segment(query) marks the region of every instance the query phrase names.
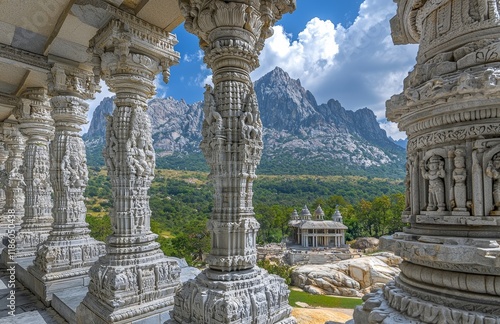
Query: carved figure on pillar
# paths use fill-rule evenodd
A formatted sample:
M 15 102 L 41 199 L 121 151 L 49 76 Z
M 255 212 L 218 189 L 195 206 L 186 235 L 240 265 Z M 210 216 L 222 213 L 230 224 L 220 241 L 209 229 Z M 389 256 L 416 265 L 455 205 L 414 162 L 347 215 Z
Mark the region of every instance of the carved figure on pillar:
M 189 282 L 177 293 L 173 316 L 178 323 L 264 322 L 269 323 L 294 323 L 287 300 L 289 291 L 281 279 L 269 274 L 256 266 L 256 236 L 259 226 L 255 219 L 252 201 L 253 195 L 253 182 L 256 178 L 255 172 L 262 154 L 262 124 L 250 74 L 258 65 L 258 54 L 262 49 L 266 38 L 272 35 L 272 26 L 282 15 L 295 10 L 295 1 L 288 0 L 270 1 L 224 1 L 180 0 L 180 8 L 186 20 L 185 29 L 199 37 L 201 47 L 205 54 L 204 60 L 213 72 L 214 87 L 206 86 L 204 110 L 205 116 L 202 131 L 203 138 L 200 147 L 210 167 L 210 176 L 215 187 L 214 206 L 208 228 L 212 237 L 212 249 L 206 260 L 210 267 L 194 280 Z M 265 298 L 279 291 L 279 298 Z M 248 293 L 243 296 L 239 293 L 242 289 Z M 225 288 L 214 290 L 215 286 Z
M 443 159 L 440 156 L 434 155 L 427 160 L 427 168 L 422 160 L 421 162 L 421 169 L 422 175 L 424 179 L 429 180 L 428 191 L 428 198 L 427 211 L 444 211 L 446 207 L 444 197 L 445 189 L 443 180 L 445 176 L 444 163 Z
M 52 188 L 49 176 L 49 141 L 53 139 L 54 133 L 53 120 L 51 116 L 52 110 L 46 88 L 28 88 L 21 97 L 20 103 L 14 113 L 19 122 L 19 129 L 27 137 L 24 159 L 24 181 L 26 186 L 25 193 L 25 214 L 22 220 L 21 228 L 17 236 L 17 246 L 16 257 L 30 257 L 35 256 L 38 244 L 46 240 L 52 228 Z M 17 172 L 18 165 L 11 172 Z
M 155 76 L 161 72 L 167 77 L 170 65 L 179 61 L 179 54 L 172 49 L 176 42 L 176 37 L 156 27 L 147 25 L 136 17 L 131 16 L 122 20 L 112 20 L 92 39 L 90 44 L 94 54 L 95 71 L 105 80 L 111 91 L 116 93 L 115 101 L 116 107 L 112 115 L 107 119 L 106 144 L 104 155 L 112 187 L 113 205 L 110 215 L 113 231 L 107 240 L 107 255 L 99 259 L 90 270 L 89 291 L 77 310 L 77 323 L 129 323 L 153 317 L 152 321 L 158 322 L 164 313 L 170 311 L 173 305 L 174 292 L 179 285 L 180 270 L 176 261 L 165 256 L 155 240 L 158 236 L 150 231 L 150 212 L 148 191 L 154 177 L 155 155 L 152 143 L 151 122 L 146 112 L 147 100 L 155 94 Z
M 494 207 L 492 211 L 500 213 L 500 153 L 498 153 L 493 156 L 492 160 L 489 161 L 487 166 L 485 172 L 487 176 L 493 179 L 492 193 L 493 197 Z
M 454 182 L 454 186 L 453 191 L 454 195 L 453 204 L 454 205 L 453 212 L 467 212 L 466 182 L 467 176 L 467 171 L 465 167 L 465 153 L 463 149 L 456 149 L 454 153 L 455 153 L 454 164 L 454 169 L 452 175 Z
M 403 212 L 410 212 L 411 210 L 411 174 L 410 170 L 411 166 L 411 162 L 408 159 L 405 165 L 406 172 L 405 179 L 405 207 Z

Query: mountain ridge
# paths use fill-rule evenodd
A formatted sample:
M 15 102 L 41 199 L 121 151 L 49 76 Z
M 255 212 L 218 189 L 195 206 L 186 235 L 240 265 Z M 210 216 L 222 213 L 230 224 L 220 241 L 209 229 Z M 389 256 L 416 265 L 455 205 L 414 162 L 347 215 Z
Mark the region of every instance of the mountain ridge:
M 292 79 L 282 68 L 277 67 L 254 83 L 255 92 L 259 103 L 261 117 L 264 129 L 264 151 L 261 163 L 258 169 L 260 173 L 275 174 L 339 174 L 403 177 L 405 152 L 380 127 L 373 112 L 366 107 L 355 111 L 346 110 L 336 99 L 330 99 L 327 103 L 318 104 L 313 94 L 301 86 L 300 80 Z M 191 104 L 168 97 L 152 99 L 148 104 L 152 122 L 154 145 L 157 152 L 157 163 L 158 167 L 204 170 L 208 170 L 199 149 L 201 138 L 201 127 L 203 120 L 203 102 Z M 112 100 L 106 97 L 96 109 L 88 133 L 83 136 L 87 146 L 90 165 L 103 165 L 102 159 L 98 155 L 104 145 L 104 135 L 105 115 L 111 113 L 113 108 Z

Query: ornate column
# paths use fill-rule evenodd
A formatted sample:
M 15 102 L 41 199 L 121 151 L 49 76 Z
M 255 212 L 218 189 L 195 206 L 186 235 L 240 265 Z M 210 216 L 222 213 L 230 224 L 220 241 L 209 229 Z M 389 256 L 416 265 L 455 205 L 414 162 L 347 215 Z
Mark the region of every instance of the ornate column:
M 411 181 L 405 185 L 410 188 L 411 210 L 403 217 L 410 224 L 404 231 L 381 239 L 381 247 L 393 251 L 405 260 L 401 265 L 401 274 L 381 291 L 365 296 L 365 304 L 355 310 L 354 319 L 358 323 L 500 323 L 500 68 L 500 18 L 498 1 L 482 0 L 469 1 L 453 0 L 434 1 L 428 0 L 399 0 L 397 15 L 390 21 L 395 44 L 420 43 L 416 67 L 405 80 L 403 93 L 393 96 L 387 103 L 387 118 L 397 123 L 408 135 L 407 153 L 412 165 Z
M 20 226 L 22 217 L 24 216 L 24 207 L 25 195 L 24 191 L 25 185 L 23 171 L 25 144 L 25 138 L 19 130 L 17 121 L 9 119 L 3 122 L 3 141 L 8 152 L 8 157 L 5 163 L 5 174 L 6 178 L 5 189 L 5 203 L 0 221 L 1 232 L 3 233 L 14 224 L 14 228 L 18 230 Z
M 15 111 L 15 115 L 19 122 L 19 129 L 27 138 L 24 156 L 24 174 L 25 190 L 24 215 L 22 219 L 21 226 L 16 238 L 17 244 L 16 257 L 34 257 L 38 244 L 46 240 L 51 229 L 53 220 L 52 213 L 52 189 L 49 174 L 49 141 L 53 138 L 54 132 L 53 120 L 50 115 L 52 111 L 46 89 L 42 88 L 29 88 L 21 95 L 20 102 Z
M 258 66 L 258 56 L 266 38 L 272 35 L 272 26 L 282 15 L 295 10 L 295 1 L 218 1 L 194 1 L 180 0 L 181 10 L 186 19 L 185 26 L 188 31 L 198 36 L 205 55 L 204 60 L 213 72 L 214 89 L 206 87 L 204 108 L 205 118 L 202 131 L 203 139 L 200 146 L 211 169 L 210 175 L 215 187 L 214 209 L 208 225 L 212 238 L 212 250 L 206 260 L 210 266 L 195 279 L 189 282 L 177 293 L 173 316 L 178 323 L 295 323 L 295 319 L 289 317 L 291 309 L 288 303 L 289 292 L 284 280 L 256 267 L 256 236 L 259 225 L 255 219 L 252 203 L 252 184 L 256 177 L 255 171 L 262 154 L 262 128 L 257 101 L 249 73 Z
M 100 60 L 99 68 L 111 91 L 116 93 L 115 103 L 116 107 L 112 116 L 107 119 L 106 146 L 104 154 L 109 176 L 111 180 L 114 205 L 110 216 L 114 232 L 107 240 L 107 255 L 99 259 L 90 270 L 90 278 L 89 291 L 77 312 L 78 323 L 129 323 L 149 317 L 157 317 L 149 320 L 157 322 L 172 308 L 174 291 L 179 285 L 180 270 L 176 261 L 165 256 L 155 241 L 157 235 L 151 232 L 148 190 L 154 177 L 155 155 L 152 143 L 150 119 L 146 112 L 148 99 L 155 94 L 154 78 L 159 72 L 163 72 L 165 81 L 167 81 L 169 65 L 178 61 L 180 55 L 172 49 L 177 40 L 174 36 L 131 16 L 127 21 L 111 20 L 91 41 L 96 63 Z
M 53 109 L 52 116 L 55 122 L 55 136 L 50 148 L 50 176 L 52 187 L 54 191 L 54 206 L 52 213 L 54 220 L 50 234 L 45 242 L 39 246 L 33 266 L 29 266 L 29 271 L 35 279 L 35 292 L 47 305 L 51 302 L 53 291 L 88 285 L 88 271 L 90 267 L 105 251 L 105 244 L 90 237 L 88 225 L 85 221 L 86 209 L 83 196 L 88 180 L 85 149 L 83 141 L 80 135 L 81 125 L 87 123 L 88 104 L 83 99 L 92 99 L 96 86 L 94 75 L 90 72 L 56 63 L 49 74 L 49 91 L 53 96 L 51 100 Z
M 0 221 L 0 224 L 4 223 L 4 209 L 6 202 L 6 198 L 5 191 L 7 186 L 8 180 L 8 174 L 6 170 L 5 163 L 9 155 L 9 151 L 6 148 L 4 144 L 4 139 L 2 126 L 0 126 L 0 214 L 2 218 Z M 2 226 L 0 225 L 0 236 L 2 234 L 3 230 Z

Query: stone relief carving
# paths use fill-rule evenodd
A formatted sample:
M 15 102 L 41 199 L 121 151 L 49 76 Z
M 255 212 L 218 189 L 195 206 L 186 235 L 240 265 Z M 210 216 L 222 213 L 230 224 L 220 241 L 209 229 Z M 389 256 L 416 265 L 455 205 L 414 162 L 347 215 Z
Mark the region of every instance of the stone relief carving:
M 154 148 L 153 148 L 151 136 L 151 129 L 149 117 L 143 110 L 133 110 L 131 118 L 131 126 L 130 136 L 126 144 L 126 148 L 128 152 L 128 166 L 130 169 L 131 174 L 134 174 L 139 177 L 143 176 L 152 178 L 154 174 L 155 160 Z
M 428 160 L 426 165 L 424 161 L 421 161 L 421 170 L 423 178 L 429 181 L 428 188 L 428 202 L 426 210 L 429 211 L 444 211 L 446 207 L 445 202 L 445 189 L 443 180 L 446 174 L 444 168 L 444 163 L 443 158 L 437 155 L 432 155 Z
M 467 172 L 465 162 L 465 154 L 464 150 L 459 148 L 454 151 L 455 156 L 454 161 L 454 169 L 452 175 L 454 181 L 453 196 L 453 200 L 451 205 L 453 206 L 453 211 L 463 212 L 467 211 L 466 181 L 467 177 Z
M 492 211 L 493 214 L 500 214 L 500 152 L 494 155 L 492 160 L 488 162 L 485 172 L 487 176 L 493 179 L 493 184 L 492 193 L 493 197 L 494 207 Z

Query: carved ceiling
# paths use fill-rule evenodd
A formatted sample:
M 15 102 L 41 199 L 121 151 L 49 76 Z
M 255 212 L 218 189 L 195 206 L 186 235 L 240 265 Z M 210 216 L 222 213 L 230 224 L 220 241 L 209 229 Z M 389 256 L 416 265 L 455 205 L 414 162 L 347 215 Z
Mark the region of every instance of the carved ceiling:
M 53 62 L 62 62 L 87 70 L 91 70 L 87 50 L 89 41 L 96 33 L 102 27 L 111 19 L 121 12 L 134 15 L 150 24 L 170 32 L 183 21 L 178 4 L 178 0 L 46 0 L 42 1 L 22 0 L 4 0 L 1 5 L 0 16 L 0 121 L 8 118 L 13 107 L 11 98 L 17 96 L 29 87 L 46 87 L 47 73 Z

